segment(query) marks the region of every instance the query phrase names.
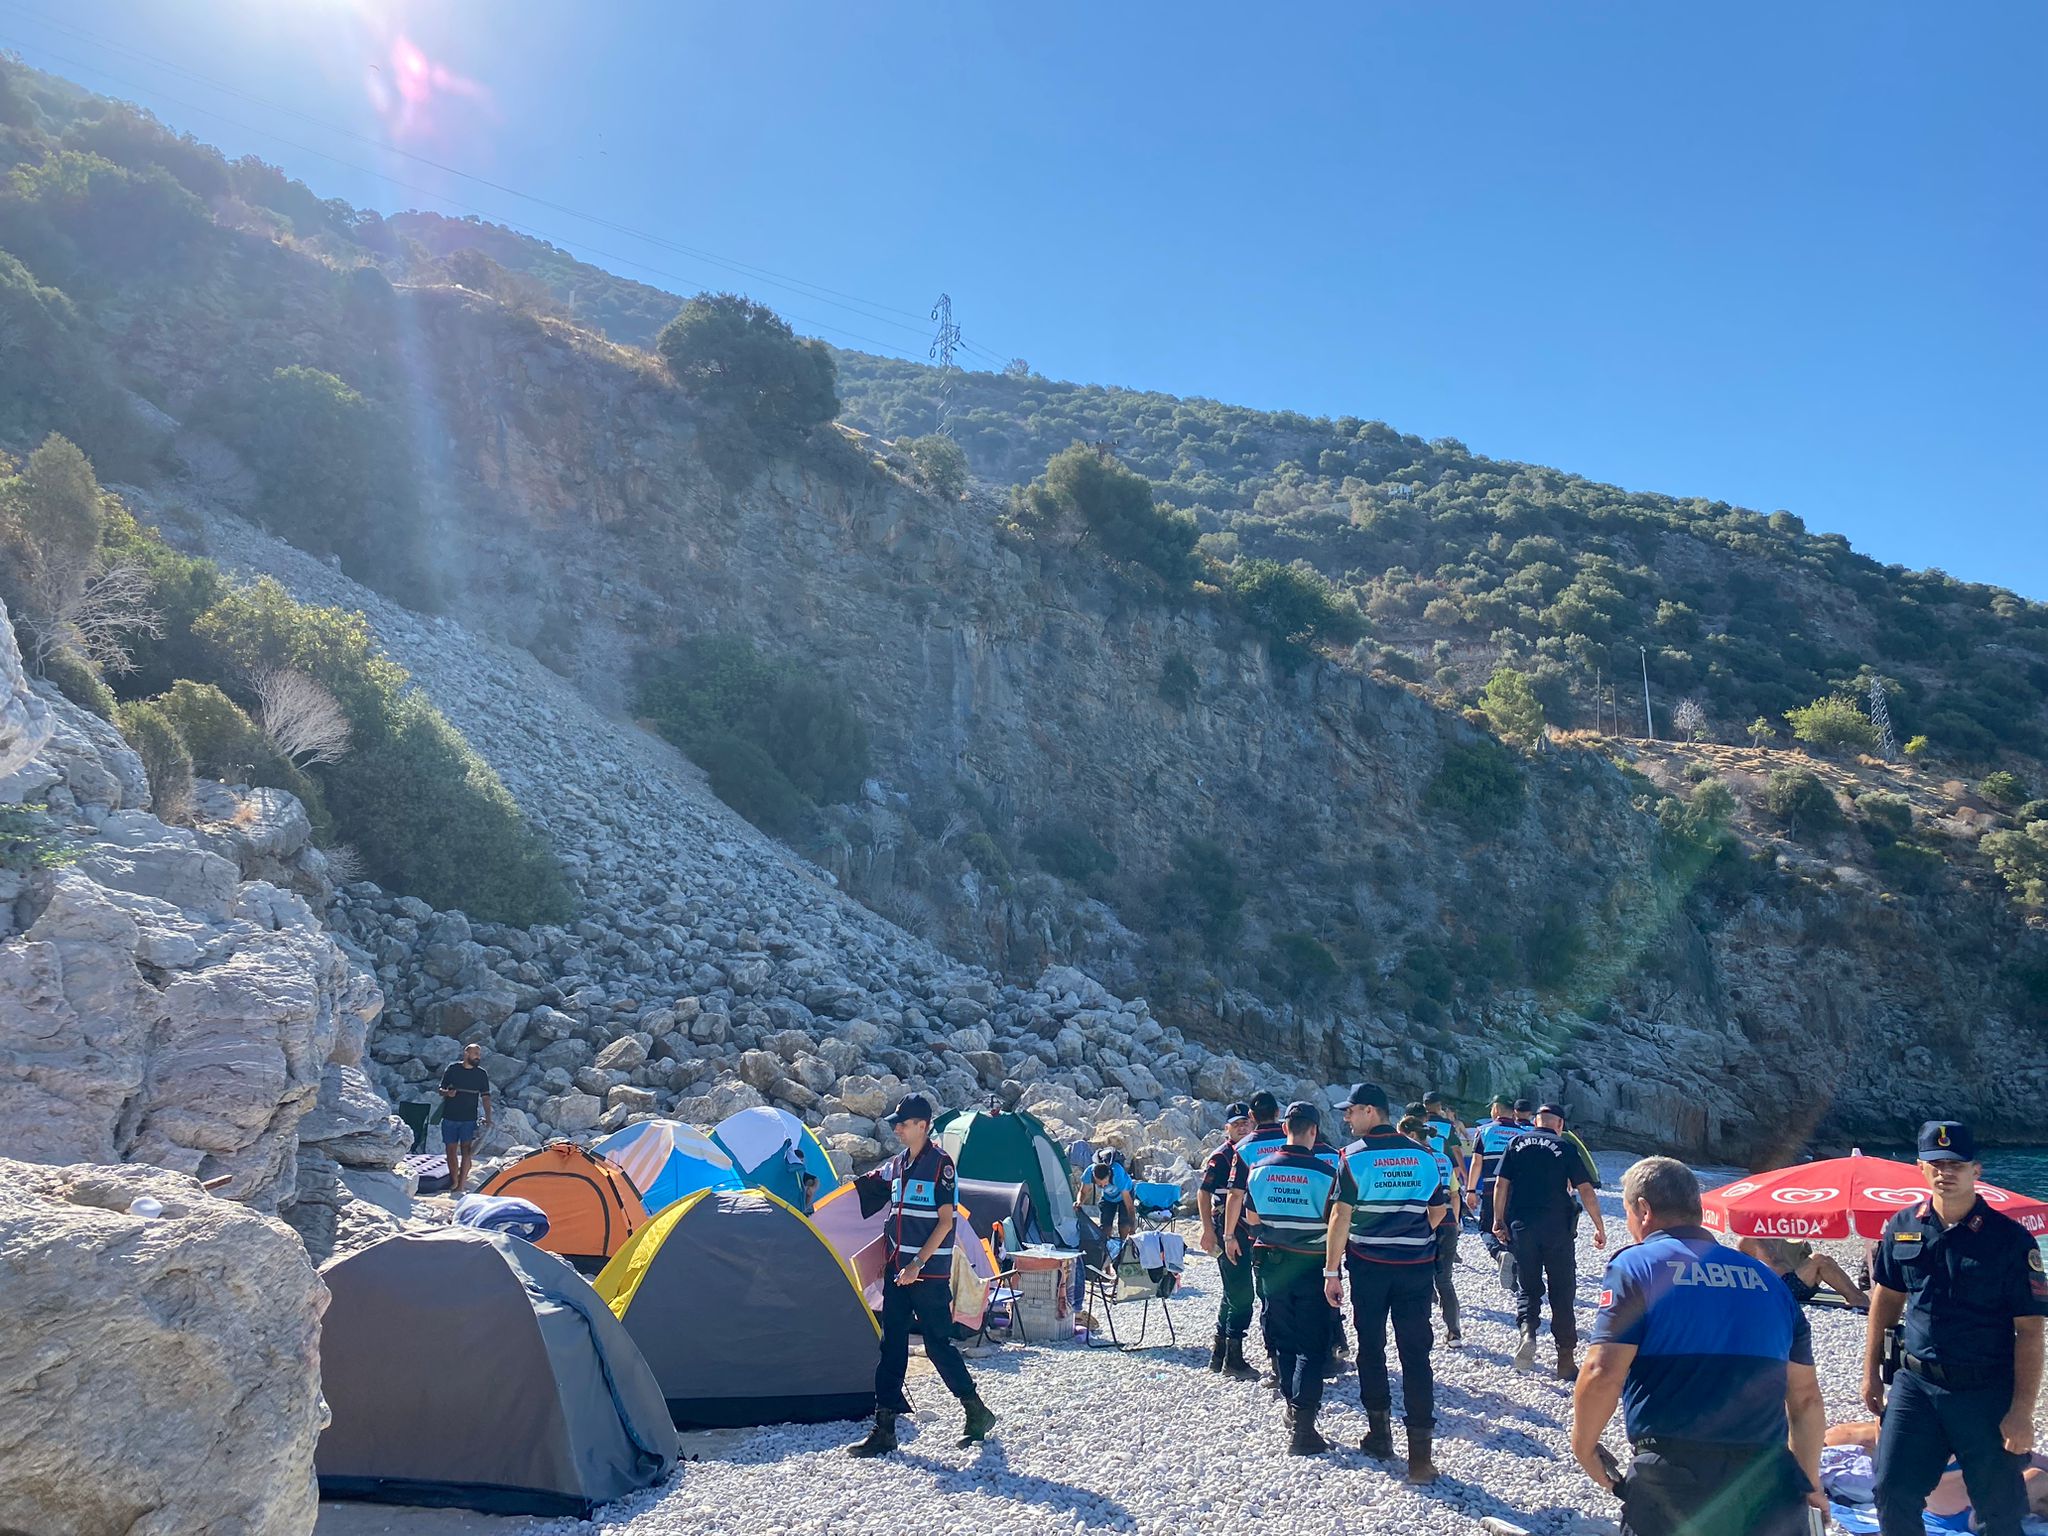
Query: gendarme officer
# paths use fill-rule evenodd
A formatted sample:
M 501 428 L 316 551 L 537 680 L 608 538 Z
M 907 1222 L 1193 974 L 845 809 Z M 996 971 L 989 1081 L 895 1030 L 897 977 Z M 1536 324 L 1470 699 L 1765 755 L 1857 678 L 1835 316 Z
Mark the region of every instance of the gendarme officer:
M 1224 1218 L 1227 1196 L 1238 1162 L 1239 1145 L 1254 1128 L 1251 1105 L 1242 1101 L 1231 1103 L 1225 1111 L 1224 1140 L 1207 1158 L 1197 1193 L 1202 1249 L 1217 1260 L 1222 1290 L 1209 1370 L 1239 1377 L 1256 1377 L 1257 1373 L 1244 1359 L 1243 1345 L 1254 1314 L 1255 1298 L 1250 1255 L 1240 1242 L 1235 1259 L 1226 1252 Z
M 2048 1314 L 2048 1283 L 2039 1249 L 2026 1229 L 1989 1206 L 1976 1189 L 1981 1168 L 1969 1126 L 1957 1121 L 1931 1121 L 1922 1126 L 1918 1143 L 1919 1171 L 1929 1187 L 1929 1196 L 1890 1218 L 1874 1253 L 1863 1387 L 1865 1404 L 1883 1417 L 1875 1464 L 1875 1500 L 1883 1536 L 1921 1536 L 1924 1505 L 1952 1455 L 1958 1461 L 1980 1531 L 1987 1536 L 2018 1536 L 2026 1509 L 2023 1473 L 2033 1442 L 2033 1421 L 2043 1362 L 2043 1316 Z M 1884 1366 L 1886 1336 L 1903 1315 L 1903 1351 L 1887 1393 Z

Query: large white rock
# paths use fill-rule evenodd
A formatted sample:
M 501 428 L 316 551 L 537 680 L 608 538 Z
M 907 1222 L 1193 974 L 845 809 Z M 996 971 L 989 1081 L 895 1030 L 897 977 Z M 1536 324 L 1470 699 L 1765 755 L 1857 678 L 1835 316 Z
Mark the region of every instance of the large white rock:
M 53 729 L 48 706 L 29 688 L 18 650 L 12 640 L 12 627 L 4 602 L 0 602 L 0 631 L 8 638 L 0 644 L 0 778 L 12 774 L 27 764 L 47 742 Z
M 313 1451 L 327 1414 L 319 1392 L 316 1353 L 325 1293 L 297 1236 L 275 1221 L 205 1193 L 191 1179 L 141 1167 L 47 1167 L 0 1161 L 0 1529 L 50 1536 L 306 1536 L 318 1515 Z M 125 1214 L 143 1194 L 162 1204 L 160 1217 Z

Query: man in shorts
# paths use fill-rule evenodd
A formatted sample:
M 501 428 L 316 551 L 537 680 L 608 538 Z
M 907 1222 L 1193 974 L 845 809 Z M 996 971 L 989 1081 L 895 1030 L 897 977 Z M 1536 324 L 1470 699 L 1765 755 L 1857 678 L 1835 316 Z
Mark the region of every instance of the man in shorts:
M 462 1060 L 446 1068 L 439 1089 L 444 1102 L 441 1126 L 450 1180 L 450 1194 L 459 1198 L 464 1192 L 473 1165 L 480 1129 L 489 1127 L 493 1113 L 490 1079 L 481 1065 L 482 1046 L 474 1041 L 464 1047 Z

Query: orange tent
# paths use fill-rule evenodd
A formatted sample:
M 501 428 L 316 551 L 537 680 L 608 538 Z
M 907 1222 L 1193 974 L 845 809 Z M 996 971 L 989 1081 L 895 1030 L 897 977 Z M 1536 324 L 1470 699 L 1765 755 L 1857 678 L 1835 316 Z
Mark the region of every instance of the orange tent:
M 565 1258 L 593 1274 L 649 1219 L 646 1210 L 630 1179 L 617 1166 L 573 1143 L 557 1140 L 502 1170 L 484 1185 L 480 1194 L 520 1198 L 540 1208 L 549 1217 L 549 1229 L 536 1246 Z

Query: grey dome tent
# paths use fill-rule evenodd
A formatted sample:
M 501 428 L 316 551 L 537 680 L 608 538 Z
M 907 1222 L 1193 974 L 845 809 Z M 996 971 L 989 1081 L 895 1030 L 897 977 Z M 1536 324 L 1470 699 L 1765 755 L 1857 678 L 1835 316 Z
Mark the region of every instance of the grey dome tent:
M 332 1420 L 317 1444 L 316 1467 L 322 1497 L 475 1509 L 491 1513 L 586 1516 L 601 1505 L 663 1480 L 677 1463 L 677 1440 L 657 1382 L 630 1336 L 581 1275 L 563 1260 L 503 1233 L 453 1227 L 390 1237 L 322 1267 L 331 1298 L 321 1329 L 321 1371 Z

